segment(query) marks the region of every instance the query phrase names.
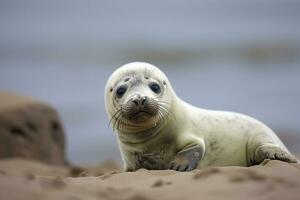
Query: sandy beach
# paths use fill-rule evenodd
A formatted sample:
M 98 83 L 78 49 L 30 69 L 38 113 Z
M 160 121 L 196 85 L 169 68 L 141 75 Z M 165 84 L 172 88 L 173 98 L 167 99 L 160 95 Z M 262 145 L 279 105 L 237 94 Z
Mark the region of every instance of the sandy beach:
M 62 199 L 66 200 L 95 199 L 145 200 L 164 199 L 168 200 L 193 199 L 270 199 L 299 199 L 300 191 L 300 164 L 290 164 L 279 161 L 266 161 L 262 165 L 249 167 L 217 167 L 194 170 L 190 172 L 178 172 L 169 170 L 159 171 L 151 171 L 143 169 L 133 172 L 122 172 L 118 166 L 112 162 L 105 163 L 94 168 L 64 167 L 50 166 L 34 161 L 19 159 L 10 159 L 0 161 L 0 199 L 6 200 L 21 199 Z

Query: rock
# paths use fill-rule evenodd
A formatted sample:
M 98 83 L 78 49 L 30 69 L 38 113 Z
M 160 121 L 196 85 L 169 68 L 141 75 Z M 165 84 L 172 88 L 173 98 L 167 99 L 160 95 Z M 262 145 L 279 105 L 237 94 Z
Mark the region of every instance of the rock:
M 0 92 L 0 159 L 3 158 L 18 157 L 36 160 L 46 163 L 51 164 L 63 165 L 67 163 L 65 156 L 65 139 L 63 127 L 57 112 L 50 106 L 45 103 L 26 97 L 16 95 L 5 92 Z

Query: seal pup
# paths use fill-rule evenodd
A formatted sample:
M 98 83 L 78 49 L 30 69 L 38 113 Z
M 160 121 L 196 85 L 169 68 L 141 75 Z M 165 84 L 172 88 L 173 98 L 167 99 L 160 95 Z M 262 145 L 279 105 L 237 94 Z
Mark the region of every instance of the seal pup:
M 296 158 L 291 154 L 272 130 L 262 123 L 255 119 L 238 113 L 221 111 L 213 111 L 195 107 L 181 100 L 174 91 L 166 75 L 156 67 L 150 64 L 141 62 L 133 62 L 125 65 L 114 71 L 107 82 L 105 90 L 105 105 L 113 130 L 117 132 L 119 147 L 126 171 L 134 171 L 141 168 L 152 170 L 172 169 L 179 171 L 187 171 L 208 166 L 249 166 L 259 164 L 265 159 L 275 159 L 290 162 L 297 162 Z

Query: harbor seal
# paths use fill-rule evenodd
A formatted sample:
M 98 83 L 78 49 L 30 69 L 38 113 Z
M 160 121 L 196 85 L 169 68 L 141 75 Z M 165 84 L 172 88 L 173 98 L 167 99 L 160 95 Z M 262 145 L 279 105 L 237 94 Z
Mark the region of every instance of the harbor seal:
M 156 67 L 150 64 L 141 62 L 133 62 L 125 65 L 117 69 L 108 79 L 105 90 L 105 105 L 113 130 L 117 132 L 119 147 L 126 171 L 133 171 L 143 168 L 154 170 L 170 169 L 180 171 L 187 171 L 208 166 L 249 166 L 259 164 L 265 159 L 275 159 L 290 162 L 297 162 L 296 158 L 291 154 L 272 130 L 257 120 L 248 116 L 232 112 L 218 111 L 213 111 L 195 107 L 181 100 L 174 91 L 166 75 Z M 196 89 L 192 87 L 186 89 Z

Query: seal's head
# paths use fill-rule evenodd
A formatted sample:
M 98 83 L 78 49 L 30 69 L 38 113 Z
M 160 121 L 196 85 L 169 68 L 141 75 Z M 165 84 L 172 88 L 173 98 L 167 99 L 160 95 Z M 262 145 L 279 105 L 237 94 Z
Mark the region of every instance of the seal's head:
M 124 133 L 128 132 L 135 133 L 141 132 L 155 127 L 169 119 L 170 115 L 169 109 L 172 103 L 173 90 L 165 74 L 156 67 L 150 64 L 141 62 L 133 62 L 125 65 L 119 68 L 112 74 L 107 82 L 105 90 L 105 103 L 107 112 L 110 118 L 110 122 L 114 129 Z

